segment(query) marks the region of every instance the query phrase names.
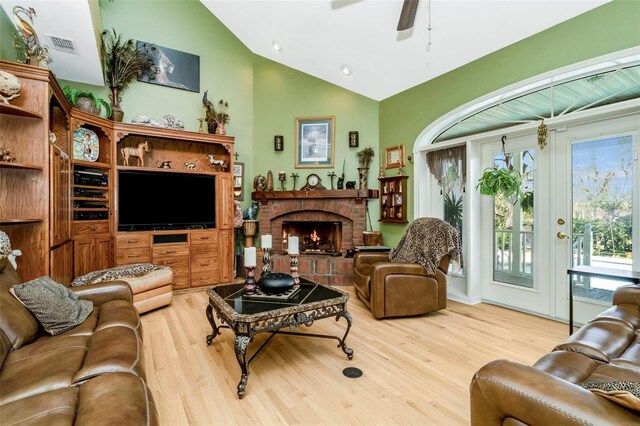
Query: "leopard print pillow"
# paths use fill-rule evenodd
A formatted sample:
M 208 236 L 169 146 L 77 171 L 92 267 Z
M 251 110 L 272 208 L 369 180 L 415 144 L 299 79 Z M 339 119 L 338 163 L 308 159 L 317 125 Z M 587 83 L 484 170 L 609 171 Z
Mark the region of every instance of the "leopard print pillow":
M 589 390 L 594 393 L 606 398 L 619 405 L 634 411 L 640 412 L 640 383 L 631 381 L 614 381 L 610 382 L 592 382 L 580 384 L 582 387 Z
M 8 257 L 12 252 L 12 249 L 10 240 L 8 236 L 5 232 L 1 231 L 0 232 L 0 259 Z

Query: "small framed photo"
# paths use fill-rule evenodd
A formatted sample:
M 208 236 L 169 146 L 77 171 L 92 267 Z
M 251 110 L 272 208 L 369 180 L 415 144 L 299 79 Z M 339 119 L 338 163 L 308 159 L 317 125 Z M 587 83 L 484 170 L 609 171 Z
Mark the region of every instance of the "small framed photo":
M 233 168 L 233 185 L 234 199 L 240 201 L 244 200 L 244 162 L 235 162 Z
M 314 117 L 296 118 L 296 151 L 295 168 L 332 168 L 334 165 L 334 143 L 335 117 L 331 116 L 324 117 Z
M 399 145 L 394 147 L 386 148 L 386 169 L 396 168 L 404 166 L 404 162 L 405 146 L 403 145 Z

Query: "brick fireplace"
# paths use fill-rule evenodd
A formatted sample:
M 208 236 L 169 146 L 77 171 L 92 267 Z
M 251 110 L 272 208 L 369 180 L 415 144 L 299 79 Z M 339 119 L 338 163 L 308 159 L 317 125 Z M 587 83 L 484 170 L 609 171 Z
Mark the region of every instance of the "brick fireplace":
M 350 285 L 352 281 L 352 258 L 344 258 L 346 250 L 363 244 L 363 232 L 365 228 L 366 206 L 365 200 L 378 197 L 378 191 L 374 190 L 359 191 L 355 190 L 311 190 L 307 191 L 281 191 L 253 192 L 252 199 L 260 202 L 259 227 L 260 234 L 271 233 L 273 249 L 272 266 L 273 271 L 289 272 L 289 256 L 285 254 L 287 235 L 298 235 L 301 242 L 307 241 L 306 246 L 311 248 L 310 242 L 313 238 L 309 236 L 313 232 L 314 224 L 304 228 L 304 223 L 317 224 L 316 229 L 325 228 L 340 229 L 333 234 L 337 240 L 333 245 L 333 253 L 322 254 L 301 252 L 299 259 L 299 273 L 304 277 L 318 283 L 337 285 Z M 329 248 L 329 243 L 325 243 L 322 247 Z M 283 229 L 284 233 L 284 248 L 283 245 Z

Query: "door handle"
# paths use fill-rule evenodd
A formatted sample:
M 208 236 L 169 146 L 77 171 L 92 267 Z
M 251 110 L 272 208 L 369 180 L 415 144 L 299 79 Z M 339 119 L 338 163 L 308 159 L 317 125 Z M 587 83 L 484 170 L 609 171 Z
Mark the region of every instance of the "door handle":
M 556 234 L 558 239 L 565 239 L 569 237 L 565 234 L 566 233 L 561 232 L 559 232 Z

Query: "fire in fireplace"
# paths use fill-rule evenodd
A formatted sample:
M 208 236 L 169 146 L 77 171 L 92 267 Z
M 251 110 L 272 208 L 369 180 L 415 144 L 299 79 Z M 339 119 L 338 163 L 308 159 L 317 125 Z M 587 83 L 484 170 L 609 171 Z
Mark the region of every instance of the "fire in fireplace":
M 283 221 L 282 226 L 282 231 L 283 251 L 287 251 L 288 236 L 299 236 L 299 248 L 301 254 L 320 254 L 341 255 L 342 229 L 342 223 L 338 221 Z

